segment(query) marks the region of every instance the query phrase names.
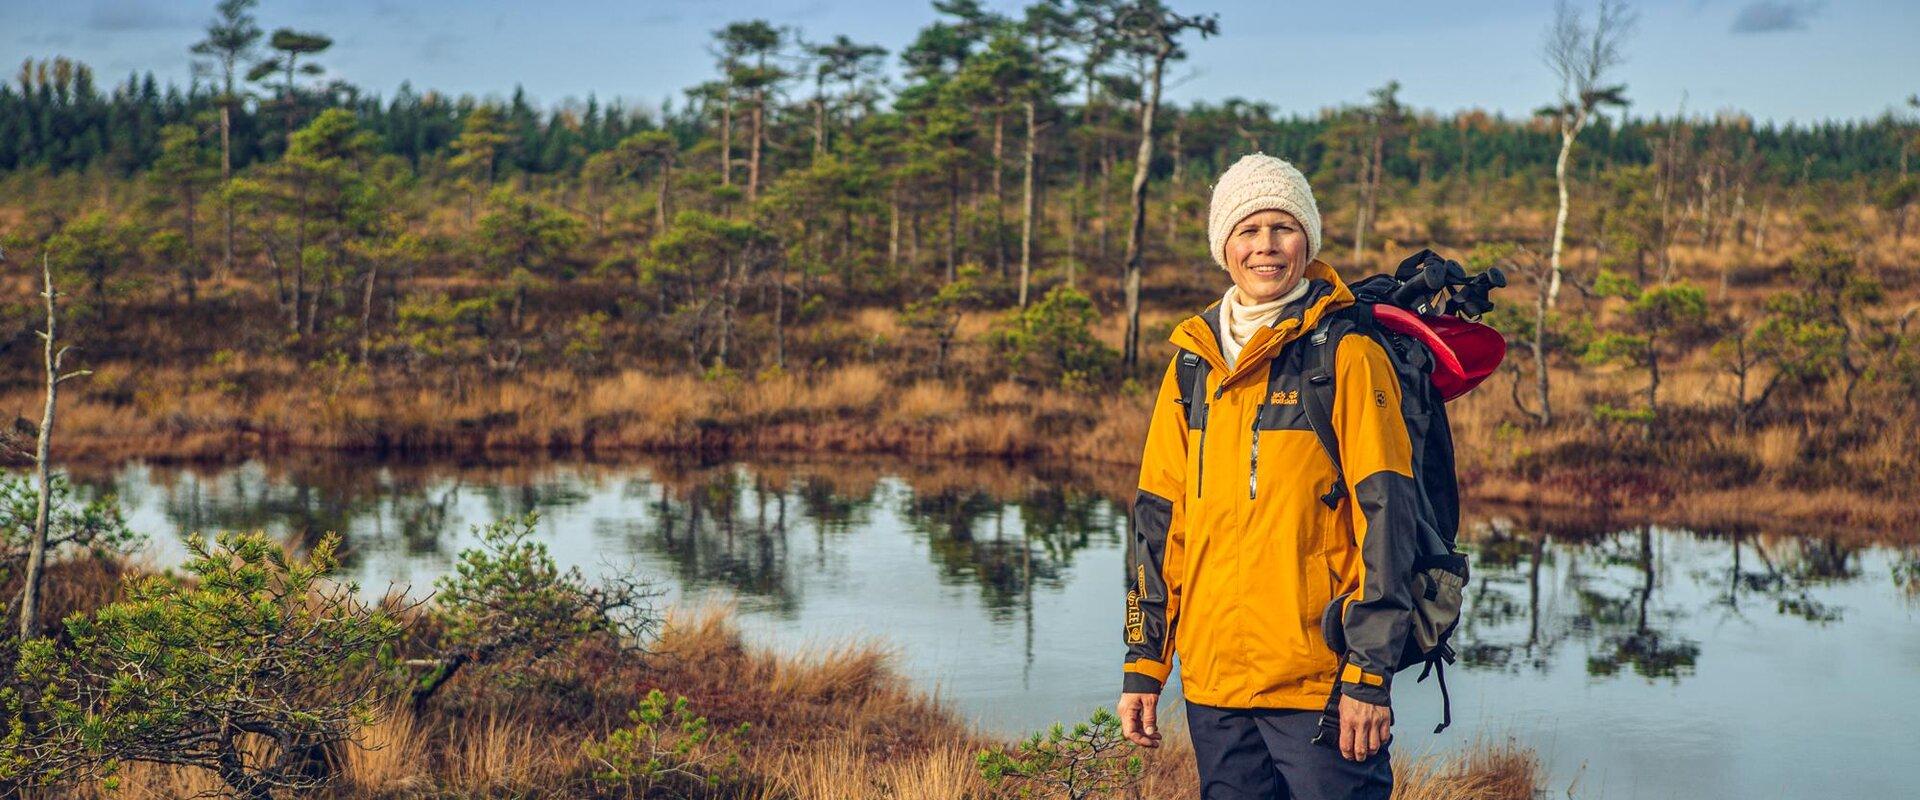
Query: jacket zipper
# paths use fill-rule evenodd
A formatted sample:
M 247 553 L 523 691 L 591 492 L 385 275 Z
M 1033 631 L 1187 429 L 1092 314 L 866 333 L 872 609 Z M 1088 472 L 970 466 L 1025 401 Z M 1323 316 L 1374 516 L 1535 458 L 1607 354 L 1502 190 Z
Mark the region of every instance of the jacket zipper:
M 1249 499 L 1256 499 L 1258 459 L 1258 448 L 1260 417 L 1264 412 L 1265 404 L 1263 403 L 1257 410 L 1252 423 L 1250 458 Z

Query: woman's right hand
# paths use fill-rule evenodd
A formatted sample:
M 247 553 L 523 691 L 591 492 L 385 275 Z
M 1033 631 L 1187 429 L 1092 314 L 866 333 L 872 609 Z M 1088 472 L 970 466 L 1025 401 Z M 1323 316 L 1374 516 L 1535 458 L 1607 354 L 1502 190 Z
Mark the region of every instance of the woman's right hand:
M 1115 707 L 1122 725 L 1123 737 L 1140 747 L 1157 748 L 1161 740 L 1161 734 L 1157 725 L 1156 712 L 1158 693 L 1124 692 Z

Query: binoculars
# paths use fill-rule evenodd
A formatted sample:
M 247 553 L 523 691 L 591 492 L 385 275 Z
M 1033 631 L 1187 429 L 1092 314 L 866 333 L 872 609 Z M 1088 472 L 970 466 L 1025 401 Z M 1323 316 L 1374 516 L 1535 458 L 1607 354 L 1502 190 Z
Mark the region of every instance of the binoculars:
M 1489 296 L 1491 290 L 1508 285 L 1504 274 L 1498 267 L 1490 267 L 1482 273 L 1469 277 L 1458 262 L 1444 258 L 1425 248 L 1401 262 L 1393 276 L 1401 285 L 1390 294 L 1391 303 L 1421 314 L 1431 314 L 1438 295 L 1444 291 L 1448 294 L 1442 313 L 1474 320 L 1494 308 Z

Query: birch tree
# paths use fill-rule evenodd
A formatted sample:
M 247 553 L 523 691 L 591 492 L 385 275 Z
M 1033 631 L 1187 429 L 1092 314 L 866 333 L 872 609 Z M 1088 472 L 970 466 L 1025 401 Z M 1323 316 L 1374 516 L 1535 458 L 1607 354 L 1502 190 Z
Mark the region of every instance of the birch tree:
M 1560 84 L 1557 104 L 1538 109 L 1538 114 L 1554 120 L 1560 134 L 1561 144 L 1555 168 L 1559 204 L 1550 251 L 1550 276 L 1546 304 L 1555 306 L 1562 282 L 1564 241 L 1570 206 L 1568 172 L 1575 140 L 1601 106 L 1625 106 L 1624 85 L 1605 85 L 1615 68 L 1624 62 L 1621 46 L 1633 27 L 1635 15 L 1622 0 L 1599 0 L 1596 17 L 1591 26 L 1567 0 L 1557 0 L 1554 17 L 1543 42 L 1543 57 Z

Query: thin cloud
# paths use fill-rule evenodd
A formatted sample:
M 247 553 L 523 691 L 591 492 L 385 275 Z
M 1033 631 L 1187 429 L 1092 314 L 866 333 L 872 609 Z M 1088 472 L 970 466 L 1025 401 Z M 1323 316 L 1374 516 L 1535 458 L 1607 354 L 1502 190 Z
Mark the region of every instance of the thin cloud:
M 1788 2 L 1784 0 L 1759 0 L 1744 7 L 1737 15 L 1732 25 L 1731 32 L 1740 34 L 1763 33 L 1806 29 L 1810 18 L 1824 5 L 1819 2 Z
M 154 3 L 141 0 L 96 0 L 92 7 L 87 24 L 91 30 L 112 32 L 157 30 L 178 27 L 189 24 L 184 18 L 160 8 Z
M 70 45 L 76 40 L 72 33 L 56 31 L 47 31 L 19 36 L 18 43 L 29 46 L 43 46 L 62 47 Z

